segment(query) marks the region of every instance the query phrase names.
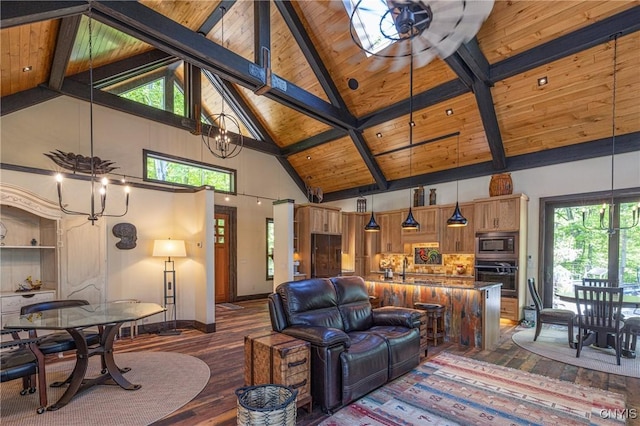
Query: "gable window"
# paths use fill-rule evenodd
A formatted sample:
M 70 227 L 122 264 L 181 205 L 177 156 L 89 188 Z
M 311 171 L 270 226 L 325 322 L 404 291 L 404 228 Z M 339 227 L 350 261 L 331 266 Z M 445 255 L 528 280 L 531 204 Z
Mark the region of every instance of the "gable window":
M 221 167 L 159 153 L 147 150 L 143 150 L 143 166 L 144 180 L 152 182 L 165 183 L 190 187 L 195 187 L 208 186 L 212 187 L 218 192 L 235 194 L 236 188 L 236 170 Z

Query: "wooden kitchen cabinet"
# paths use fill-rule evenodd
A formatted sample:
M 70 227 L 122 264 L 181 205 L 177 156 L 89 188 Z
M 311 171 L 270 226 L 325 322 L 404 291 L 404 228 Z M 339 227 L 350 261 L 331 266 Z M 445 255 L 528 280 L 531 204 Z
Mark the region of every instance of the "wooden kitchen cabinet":
M 380 239 L 379 250 L 380 253 L 404 253 L 402 238 L 401 225 L 409 211 L 398 211 L 381 213 L 376 216 L 381 229 L 379 235 Z
M 401 228 L 402 239 L 403 243 L 435 242 L 439 241 L 440 229 L 440 212 L 438 207 L 429 206 L 431 207 L 423 207 L 413 208 L 412 211 L 414 217 L 421 227 L 417 230 L 405 230 Z
M 342 217 L 340 209 L 326 207 L 306 206 L 309 210 L 310 231 L 311 233 L 326 234 L 342 234 Z
M 513 195 L 509 196 L 492 197 L 491 199 L 475 200 L 474 215 L 475 230 L 478 232 L 497 231 L 516 231 L 520 230 L 521 221 L 520 218 L 521 205 L 523 200 L 529 200 L 523 195 Z
M 475 252 L 474 212 L 474 204 L 467 203 L 459 205 L 461 213 L 468 221 L 467 226 L 461 227 L 447 227 L 447 221 L 451 216 L 455 208 L 455 204 L 440 207 L 440 226 L 441 230 L 440 237 L 440 242 L 441 252 L 445 254 L 471 254 Z
M 368 217 L 366 213 L 351 212 L 347 213 L 342 213 L 342 253 L 356 257 L 365 255 L 365 234 L 364 227 L 368 220 Z

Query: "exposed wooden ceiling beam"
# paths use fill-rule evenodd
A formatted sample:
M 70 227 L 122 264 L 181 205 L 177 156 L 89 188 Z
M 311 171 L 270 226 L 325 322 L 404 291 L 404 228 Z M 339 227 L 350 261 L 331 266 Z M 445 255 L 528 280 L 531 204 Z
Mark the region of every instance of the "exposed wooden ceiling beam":
M 93 3 L 94 15 L 109 25 L 186 61 L 208 70 L 228 80 L 254 91 L 263 86 L 265 82 L 261 69 L 255 64 L 169 19 L 137 2 L 97 1 Z M 329 125 L 343 127 L 352 127 L 356 124 L 339 109 L 293 84 L 274 75 L 278 80 L 272 89 L 263 95 L 272 99 Z
M 507 171 L 514 171 L 559 164 L 612 155 L 611 138 L 604 138 L 589 142 L 541 151 L 540 152 L 509 157 L 509 165 Z M 420 185 L 430 185 L 464 179 L 486 176 L 495 172 L 492 162 L 485 162 L 472 165 L 420 175 L 409 178 L 395 180 L 389 182 L 389 191 L 403 190 Z M 383 191 L 373 190 L 369 185 L 324 194 L 324 201 L 328 202 L 378 193 Z M 621 154 L 638 151 L 638 141 L 640 141 L 640 132 L 634 132 L 616 137 L 615 154 Z
M 276 0 L 275 4 L 302 51 L 307 61 L 311 67 L 332 104 L 349 114 L 355 124 L 356 118 L 350 113 L 347 105 L 330 75 L 328 70 L 321 59 L 316 49 L 304 28 L 303 24 L 289 1 Z M 361 157 L 380 189 L 387 188 L 387 181 L 378 163 L 377 163 L 370 150 L 360 131 L 350 128 L 348 133 L 352 140 Z
M 37 86 L 37 87 L 0 98 L 0 103 L 2 107 L 0 109 L 0 116 L 4 116 L 55 98 L 61 95 L 60 93 L 47 88 L 43 86 Z
M 64 79 L 66 70 L 79 27 L 82 15 L 76 15 L 62 18 L 60 24 L 53 59 L 51 65 L 51 69 L 49 77 L 49 87 L 55 90 L 59 90 Z
M 496 63 L 491 66 L 490 76 L 492 81 L 496 82 L 513 76 L 573 54 L 580 52 L 608 41 L 612 35 L 618 33 L 623 36 L 640 30 L 640 5 L 629 9 L 580 29 Z
M 179 116 L 171 112 L 153 108 L 143 104 L 126 99 L 114 94 L 98 90 L 93 93 L 95 104 L 133 115 L 152 120 L 157 122 L 186 130 L 193 133 L 196 127 L 195 120 L 191 118 Z M 89 102 L 89 89 L 88 85 L 82 83 L 68 76 L 64 82 L 60 93 Z M 279 156 L 280 150 L 276 147 L 249 137 L 244 137 L 244 147 L 268 154 Z
M 0 2 L 0 27 L 5 28 L 33 23 L 47 20 L 56 19 L 79 14 L 86 12 L 89 8 L 88 2 L 86 1 L 4 1 Z
M 222 0 L 216 8 L 205 21 L 200 27 L 197 32 L 205 36 L 209 34 L 209 33 L 222 18 L 222 7 L 228 12 L 232 6 L 236 3 L 236 0 Z

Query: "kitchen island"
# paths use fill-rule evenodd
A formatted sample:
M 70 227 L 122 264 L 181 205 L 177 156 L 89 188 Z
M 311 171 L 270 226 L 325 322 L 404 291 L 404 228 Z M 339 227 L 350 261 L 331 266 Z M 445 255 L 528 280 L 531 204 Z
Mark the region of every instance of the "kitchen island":
M 402 280 L 401 276 L 390 280 L 380 279 L 379 275 L 364 277 L 370 295 L 377 297 L 380 301 L 381 306 L 392 306 L 413 307 L 416 302 L 434 303 L 445 306 L 445 340 L 471 347 L 478 347 L 483 349 L 493 349 L 497 344 L 500 331 L 500 297 L 501 283 L 472 281 L 472 279 L 443 277 L 438 279 L 425 279 L 415 276 Z

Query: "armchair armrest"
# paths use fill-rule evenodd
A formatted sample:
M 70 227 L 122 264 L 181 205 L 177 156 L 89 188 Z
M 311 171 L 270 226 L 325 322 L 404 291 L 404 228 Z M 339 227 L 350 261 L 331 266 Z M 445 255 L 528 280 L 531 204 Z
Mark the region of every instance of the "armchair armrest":
M 329 347 L 339 345 L 344 345 L 347 349 L 350 345 L 350 339 L 344 331 L 336 328 L 312 326 L 293 326 L 285 328 L 282 332 L 293 337 L 310 342 L 312 345 L 322 347 Z
M 373 314 L 373 321 L 374 325 L 384 325 L 403 326 L 409 328 L 419 328 L 421 313 L 419 310 L 409 308 L 390 306 L 378 308 L 372 310 Z

